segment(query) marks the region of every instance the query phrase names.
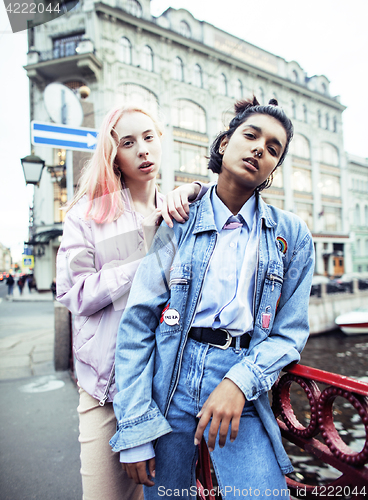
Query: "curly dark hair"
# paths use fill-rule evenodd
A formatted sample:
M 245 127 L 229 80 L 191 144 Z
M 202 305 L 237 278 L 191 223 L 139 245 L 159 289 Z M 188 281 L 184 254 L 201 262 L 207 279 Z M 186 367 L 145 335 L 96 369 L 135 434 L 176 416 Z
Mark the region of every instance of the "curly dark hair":
M 234 106 L 236 115 L 230 122 L 228 130 L 220 133 L 211 145 L 208 168 L 215 173 L 220 173 L 222 169 L 222 161 L 223 157 L 219 152 L 219 148 L 222 141 L 226 136 L 229 140 L 237 128 L 249 118 L 252 114 L 266 114 L 278 120 L 285 130 L 287 138 L 285 148 L 279 161 L 276 168 L 282 164 L 288 151 L 289 145 L 293 135 L 293 125 L 291 121 L 286 115 L 284 111 L 279 107 L 276 99 L 271 99 L 268 105 L 261 105 L 254 95 L 253 98 L 236 102 Z M 259 192 L 271 186 L 273 178 L 272 175 L 256 188 L 256 191 Z

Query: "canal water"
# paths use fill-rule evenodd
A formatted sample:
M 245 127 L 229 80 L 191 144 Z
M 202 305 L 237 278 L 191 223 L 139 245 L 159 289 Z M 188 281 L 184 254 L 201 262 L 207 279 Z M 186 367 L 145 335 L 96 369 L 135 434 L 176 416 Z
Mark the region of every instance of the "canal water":
M 310 337 L 302 354 L 300 364 L 351 377 L 368 383 L 368 335 L 345 336 L 339 329 L 330 332 Z M 296 471 L 290 477 L 305 484 L 324 485 L 339 477 L 341 473 L 335 469 L 317 460 L 312 458 L 296 446 L 284 441 L 284 445 Z M 365 430 L 360 418 L 356 411 L 345 398 L 337 397 L 333 406 L 334 424 L 343 440 L 353 451 L 359 451 L 363 448 L 365 440 Z M 304 426 L 308 425 L 310 413 L 309 404 L 304 392 L 297 383 L 292 383 L 290 392 L 292 405 L 298 419 Z M 326 386 L 318 384 L 322 391 Z

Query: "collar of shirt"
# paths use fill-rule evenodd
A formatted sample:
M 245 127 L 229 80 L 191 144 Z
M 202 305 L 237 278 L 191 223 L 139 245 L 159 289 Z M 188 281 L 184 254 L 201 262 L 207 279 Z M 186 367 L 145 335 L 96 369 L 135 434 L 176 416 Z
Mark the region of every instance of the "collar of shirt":
M 220 199 L 217 194 L 215 185 L 212 191 L 211 196 L 211 201 L 213 209 L 215 222 L 218 232 L 221 231 L 228 220 L 233 214 L 229 209 Z M 242 207 L 238 213 L 247 225 L 249 231 L 251 231 L 253 223 L 255 211 L 256 211 L 256 198 L 254 193 Z

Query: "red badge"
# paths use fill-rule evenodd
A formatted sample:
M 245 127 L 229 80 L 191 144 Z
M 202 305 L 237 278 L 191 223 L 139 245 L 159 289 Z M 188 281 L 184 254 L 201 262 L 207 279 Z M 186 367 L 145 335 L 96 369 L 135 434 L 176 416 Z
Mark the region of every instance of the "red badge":
M 261 317 L 262 319 L 262 328 L 269 328 L 270 323 L 271 315 L 270 313 L 262 313 Z
M 170 308 L 170 303 L 168 303 L 168 305 L 163 309 L 160 319 L 160 325 L 164 320 L 164 315 L 166 311 Z

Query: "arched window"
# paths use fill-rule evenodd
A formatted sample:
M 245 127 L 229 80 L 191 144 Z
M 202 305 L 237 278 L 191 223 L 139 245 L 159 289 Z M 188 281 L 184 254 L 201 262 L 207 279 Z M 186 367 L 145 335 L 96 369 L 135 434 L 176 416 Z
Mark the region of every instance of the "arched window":
M 318 110 L 317 115 L 318 123 L 318 127 L 320 128 L 322 127 L 321 120 L 321 112 L 322 111 Z
M 299 77 L 298 72 L 294 69 L 292 72 L 292 81 L 298 83 L 299 81 Z
M 242 83 L 240 79 L 237 79 L 235 85 L 235 97 L 237 100 L 241 100 L 243 97 L 243 87 Z
M 310 144 L 306 137 L 300 134 L 295 134 L 293 139 L 290 144 L 290 153 L 300 158 L 306 159 L 310 159 Z
M 366 239 L 365 242 L 365 255 L 363 256 L 367 257 L 368 255 L 368 239 Z
M 206 132 L 206 115 L 204 109 L 197 104 L 191 101 L 184 99 L 177 99 L 174 103 L 172 107 L 172 120 L 173 126 L 181 128 L 198 132 L 205 134 Z
M 291 101 L 292 115 L 293 119 L 296 119 L 297 118 L 296 113 L 296 105 L 294 100 Z
M 361 240 L 360 238 L 356 240 L 356 255 L 359 256 L 361 255 Z
M 227 79 L 224 73 L 222 73 L 219 78 L 220 90 L 220 94 L 227 96 L 228 94 L 228 90 Z
M 358 203 L 355 205 L 354 216 L 354 224 L 358 226 L 359 226 L 361 221 L 360 220 L 360 206 Z
M 330 120 L 329 115 L 327 112 L 325 117 L 326 119 L 326 130 L 329 130 Z
M 265 98 L 265 94 L 263 88 L 261 87 L 260 86 L 258 90 L 259 94 L 260 95 L 256 96 L 261 105 L 264 105 Z
M 136 17 L 142 17 L 142 8 L 140 4 L 137 0 L 127 0 L 126 6 L 126 10 L 132 15 Z
M 365 216 L 365 225 L 368 226 L 368 205 L 365 205 L 365 210 L 364 208 Z
M 190 38 L 191 36 L 191 31 L 190 27 L 187 22 L 182 20 L 180 23 L 179 27 L 179 31 L 181 35 L 187 38 Z
M 115 104 L 120 106 L 121 105 L 128 104 L 132 102 L 136 104 L 141 106 L 155 116 L 159 115 L 158 114 L 158 101 L 156 96 L 150 91 L 142 86 L 130 83 L 125 83 L 118 87 L 116 92 L 114 93 L 115 99 Z
M 203 87 L 203 78 L 202 69 L 200 65 L 199 64 L 195 64 L 194 69 L 194 85 L 201 88 Z
M 307 123 L 308 123 L 308 112 L 306 104 L 303 104 L 303 110 L 304 122 Z
M 143 54 L 142 65 L 143 69 L 152 72 L 154 71 L 153 56 L 153 52 L 151 48 L 147 45 L 146 45 L 143 50 Z
M 119 60 L 124 63 L 127 64 L 132 64 L 132 47 L 131 43 L 128 38 L 124 37 L 121 37 L 119 41 Z
M 174 61 L 174 78 L 179 81 L 184 81 L 184 67 L 183 62 L 180 57 L 176 57 Z
M 327 94 L 327 85 L 324 83 L 321 84 L 322 92 L 323 94 Z
M 336 147 L 328 143 L 322 143 L 320 149 L 320 159 L 321 163 L 322 163 L 335 166 L 339 166 L 339 156 Z

